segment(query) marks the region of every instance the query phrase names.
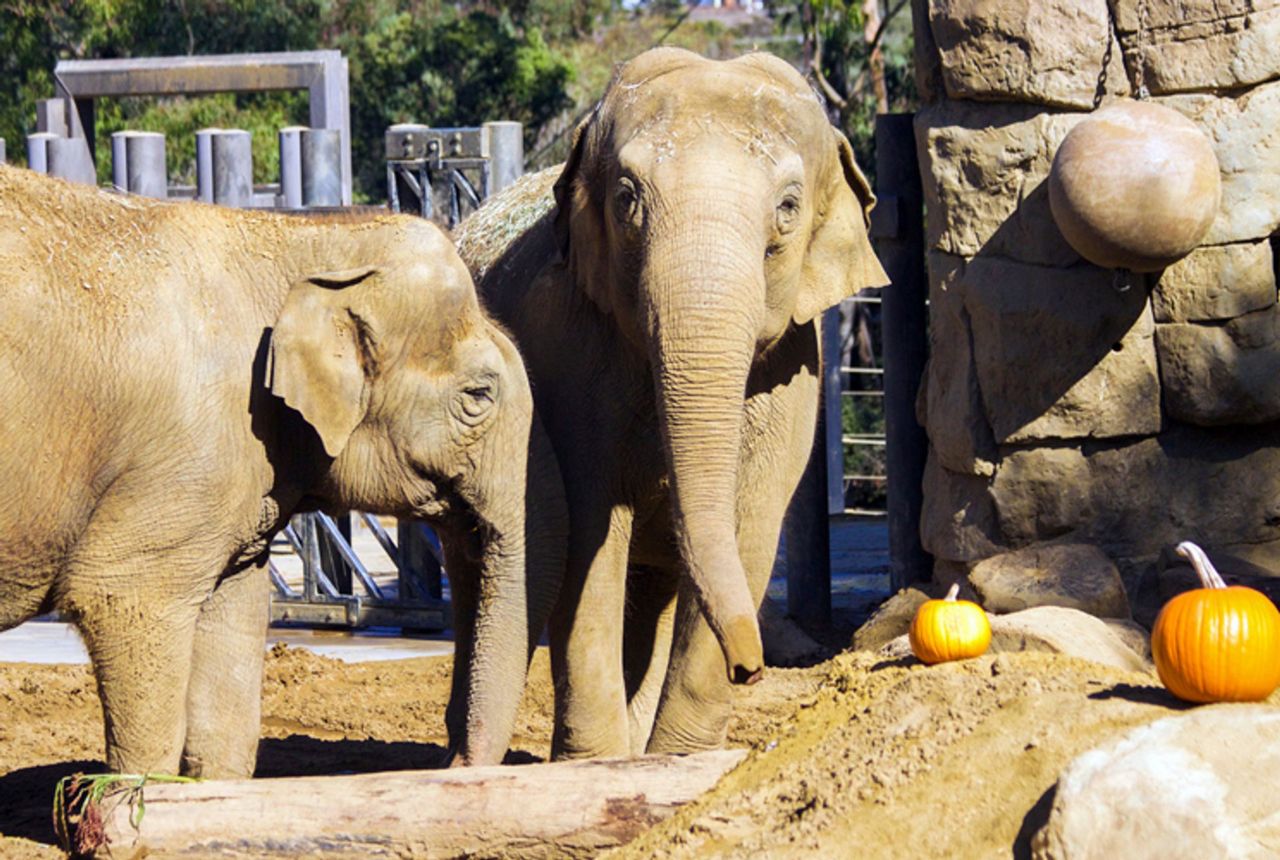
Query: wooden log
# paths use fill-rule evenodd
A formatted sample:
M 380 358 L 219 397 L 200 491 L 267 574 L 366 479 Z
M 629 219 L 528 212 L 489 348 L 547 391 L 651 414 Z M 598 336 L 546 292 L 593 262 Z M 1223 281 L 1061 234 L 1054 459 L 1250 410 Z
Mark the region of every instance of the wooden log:
M 441 770 L 388 772 L 354 775 L 146 785 L 142 791 L 146 810 L 137 823 L 137 803 L 108 795 L 99 807 L 107 841 L 99 853 L 111 856 L 329 857 L 353 857 L 594 856 L 603 850 L 629 841 L 711 787 L 746 756 L 746 750 L 734 749 L 687 755 Z

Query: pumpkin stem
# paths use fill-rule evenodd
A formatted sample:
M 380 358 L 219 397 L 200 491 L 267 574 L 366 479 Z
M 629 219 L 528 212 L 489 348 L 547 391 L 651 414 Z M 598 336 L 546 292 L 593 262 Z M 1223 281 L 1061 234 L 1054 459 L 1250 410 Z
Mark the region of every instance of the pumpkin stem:
M 958 582 L 951 585 L 944 598 L 945 601 L 953 602 L 957 599 L 959 592 L 960 586 Z
M 1181 556 L 1189 560 L 1205 588 L 1227 588 L 1226 583 L 1209 559 L 1203 549 L 1193 542 L 1189 541 L 1183 541 L 1176 546 L 1175 551 Z

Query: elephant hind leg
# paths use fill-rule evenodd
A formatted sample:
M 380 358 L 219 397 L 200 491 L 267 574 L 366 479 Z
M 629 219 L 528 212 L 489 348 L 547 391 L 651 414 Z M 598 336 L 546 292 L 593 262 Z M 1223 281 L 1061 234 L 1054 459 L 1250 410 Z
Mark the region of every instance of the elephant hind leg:
M 628 573 L 626 618 L 624 626 L 623 660 L 628 708 L 630 751 L 632 755 L 643 755 L 651 732 L 669 661 L 678 582 L 674 572 L 662 569 L 636 568 Z
M 221 581 L 200 608 L 194 640 L 190 682 L 186 702 L 187 726 L 181 765 L 183 775 L 206 778 L 248 778 L 253 775 L 259 739 L 265 640 L 269 617 L 270 588 L 264 560 Z

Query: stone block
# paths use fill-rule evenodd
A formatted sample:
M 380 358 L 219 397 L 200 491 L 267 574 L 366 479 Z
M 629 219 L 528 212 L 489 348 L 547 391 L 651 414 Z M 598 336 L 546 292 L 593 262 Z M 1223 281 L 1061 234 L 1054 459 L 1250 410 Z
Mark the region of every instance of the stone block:
M 1280 419 L 1280 304 L 1267 309 L 1241 316 L 1223 325 L 1167 324 L 1157 326 L 1156 343 L 1160 358 L 1160 375 L 1165 394 L 1165 407 L 1172 418 L 1196 425 L 1260 424 Z
M 989 478 L 952 472 L 943 467 L 931 448 L 922 482 L 924 494 L 921 517 L 921 537 L 924 548 L 937 559 L 964 562 L 977 560 L 999 553 L 1005 548 L 998 543 L 998 526 L 995 508 L 988 490 Z
M 1007 613 L 1038 606 L 1058 606 L 1076 609 L 1100 618 L 1129 618 L 1130 610 L 1118 568 L 1102 550 L 1090 544 L 1067 542 L 1037 544 L 988 558 L 975 564 L 969 574 L 969 582 L 979 596 L 981 605 L 990 612 Z
M 1149 0 L 1115 0 L 1116 21 L 1124 54 L 1134 72 L 1141 62 L 1146 86 L 1154 94 L 1213 89 L 1235 89 L 1280 77 L 1280 0 L 1180 0 L 1156 2 Z M 1147 19 L 1139 33 L 1140 12 L 1145 12 Z
M 924 408 L 920 410 L 922 421 L 940 464 L 951 471 L 966 474 L 992 475 L 997 449 L 983 406 L 971 345 L 972 339 L 968 314 L 965 309 L 962 276 L 966 265 L 962 259 L 934 252 L 929 255 L 930 307 L 930 358 L 920 394 Z
M 999 531 L 991 533 L 991 541 L 1018 547 L 1067 535 L 1099 546 L 1114 559 L 1153 555 L 1183 539 L 1195 539 L 1206 544 L 1259 543 L 1280 539 L 1280 424 L 1247 428 L 1202 428 L 1175 424 L 1160 436 L 1122 443 L 1016 449 L 1006 449 L 988 492 L 998 515 Z M 946 523 L 944 510 L 934 514 L 935 522 Z M 933 538 L 944 546 L 942 535 Z
M 1109 20 L 1106 0 L 929 0 L 929 26 L 941 59 L 942 77 L 947 95 L 954 99 L 1029 102 L 1088 109 L 1092 107 L 1104 62 L 1108 60 L 1105 93 L 1127 94 L 1128 83 Z
M 1067 267 L 1080 259 L 1055 226 L 1048 202 L 1047 176 L 1058 145 L 1085 113 L 1054 113 L 1033 105 L 944 101 L 917 113 L 916 132 L 927 211 L 927 239 L 929 246 L 956 256 L 1000 256 L 1035 264 Z
M 1280 85 L 1280 81 L 1253 88 L 1235 97 L 1221 97 L 1205 94 L 1171 96 L 1158 99 L 1159 103 L 1180 111 L 1197 123 L 1209 137 L 1220 167 L 1222 184 L 1219 213 L 1202 242 L 1205 246 L 1256 241 L 1270 237 L 1280 229 L 1280 120 Z
M 1276 305 L 1277 282 L 1271 242 L 1259 241 L 1219 246 L 1202 246 L 1159 274 L 1152 293 L 1153 314 L 1157 323 L 1225 320 Z
M 1231 704 L 1199 708 L 1138 727 L 1075 758 L 1059 776 L 1048 820 L 1031 841 L 1033 860 L 1074 860 L 1086 858 L 1163 858 L 1188 857 L 1273 858 L 1280 843 L 1280 794 L 1271 789 L 1280 763 L 1280 711 L 1268 706 Z
M 987 419 L 998 443 L 1051 439 L 1096 438 L 1157 434 L 1161 427 L 1159 376 L 1153 337 L 1154 326 L 1143 288 L 1135 286 L 1122 293 L 1113 288 L 1113 272 L 1086 264 L 1065 268 L 1049 268 L 981 257 L 969 261 L 956 279 L 972 329 L 972 354 Z

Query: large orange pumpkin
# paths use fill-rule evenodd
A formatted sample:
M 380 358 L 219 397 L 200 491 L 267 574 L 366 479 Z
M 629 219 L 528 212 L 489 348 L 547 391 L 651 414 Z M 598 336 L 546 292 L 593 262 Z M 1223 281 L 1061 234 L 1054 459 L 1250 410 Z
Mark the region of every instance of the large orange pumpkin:
M 1259 701 L 1268 697 L 1280 684 L 1280 613 L 1270 599 L 1256 590 L 1242 586 L 1227 586 L 1202 549 L 1192 542 L 1184 541 L 1175 550 L 1190 561 L 1204 587 L 1177 595 L 1161 609 L 1152 631 L 1152 651 L 1159 677 L 1169 691 L 1183 700 L 1199 703 Z
M 985 613 L 975 602 L 957 600 L 959 585 L 953 584 L 944 599 L 927 601 L 918 608 L 908 632 L 909 639 L 914 655 L 927 665 L 979 656 L 986 651 L 991 639 L 991 629 Z

